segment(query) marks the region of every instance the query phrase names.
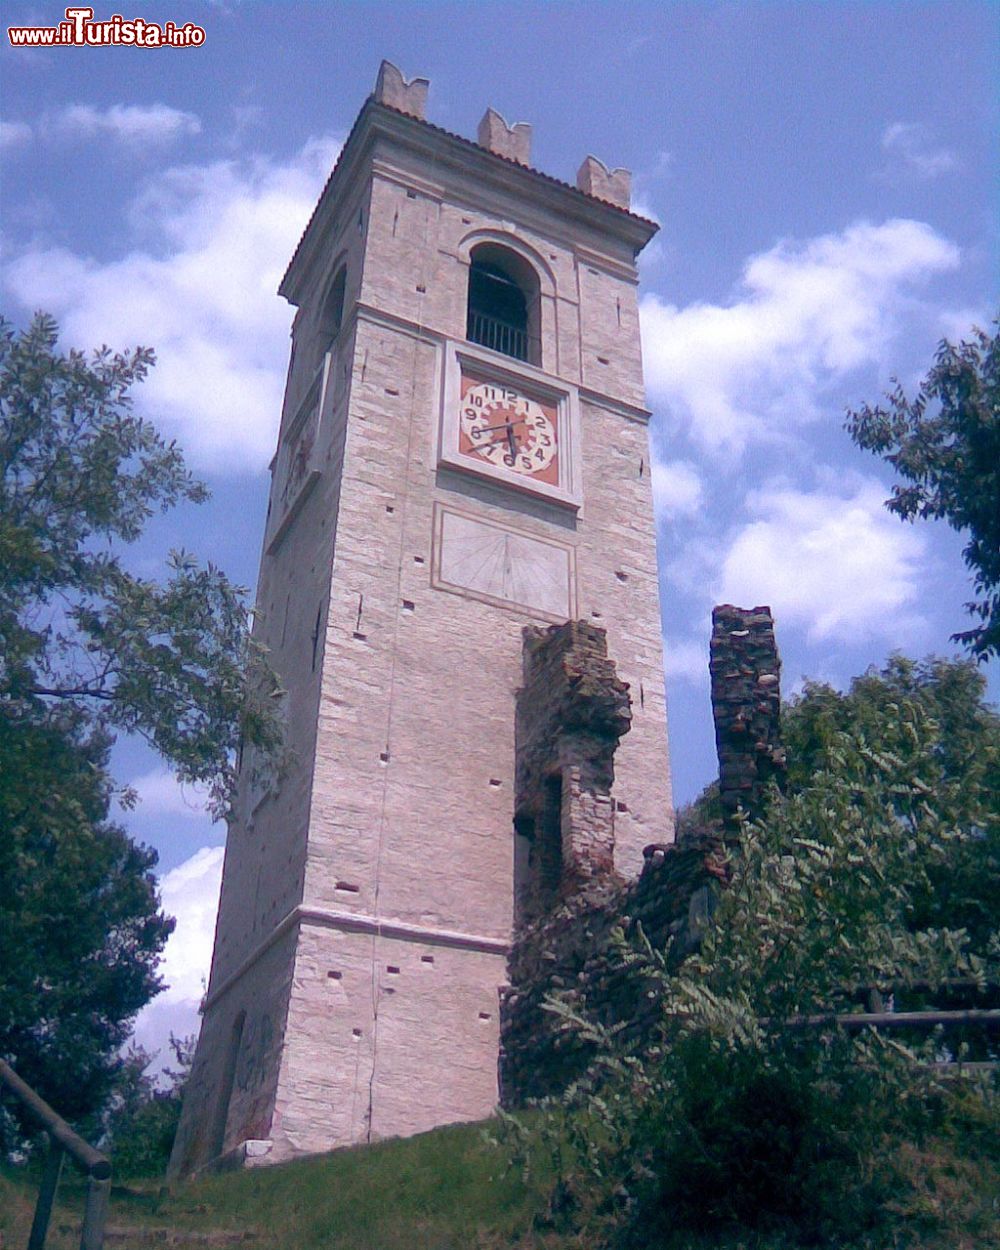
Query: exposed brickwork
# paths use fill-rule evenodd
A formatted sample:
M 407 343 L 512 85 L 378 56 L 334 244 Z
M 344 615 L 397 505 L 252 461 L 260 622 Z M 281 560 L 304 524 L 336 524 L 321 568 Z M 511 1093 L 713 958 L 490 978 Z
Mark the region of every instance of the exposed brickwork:
M 784 784 L 785 756 L 780 737 L 780 666 L 770 609 L 765 606 L 745 609 L 723 604 L 713 610 L 713 632 L 710 647 L 711 692 L 719 766 L 720 796 L 726 833 L 735 833 L 739 808 L 751 818 L 759 815 L 768 783 Z
M 492 108 L 488 108 L 478 126 L 477 139 L 480 145 L 499 155 L 526 165 L 530 165 L 532 127 L 528 124 L 521 121 L 510 126 L 501 115 Z
M 693 949 L 727 879 L 726 835 L 734 832 L 738 807 L 752 815 L 759 814 L 768 781 L 784 779 L 785 758 L 780 743 L 780 666 L 769 608 L 746 610 L 723 604 L 713 612 L 711 670 L 724 814 L 723 827 L 699 828 L 676 844 L 647 845 L 640 880 L 626 886 L 609 871 L 593 873 L 581 890 L 558 902 L 548 913 L 537 916 L 518 933 L 509 961 L 510 986 L 501 1009 L 501 1098 L 507 1107 L 559 1092 L 586 1070 L 594 1048 L 544 1005 L 553 994 L 587 1017 L 641 1039 L 659 1005 L 647 981 L 622 954 L 641 932 L 657 950 L 669 949 L 671 960 L 680 960 Z
M 630 208 L 631 188 L 631 172 L 624 168 L 609 169 L 599 160 L 592 156 L 587 156 L 578 171 L 576 185 L 581 191 L 607 201 L 625 209 Z
M 374 94 L 376 100 L 419 119 L 424 119 L 426 115 L 426 105 L 429 83 L 426 78 L 414 78 L 408 81 L 394 64 L 383 60 L 380 66 Z
M 627 887 L 608 874 L 597 879 L 518 935 L 509 960 L 510 989 L 502 1001 L 500 1079 L 502 1105 L 510 1107 L 557 1092 L 583 1073 L 594 1050 L 557 1015 L 544 1009 L 545 1000 L 555 992 L 569 1005 L 608 1026 L 620 1026 L 640 1036 L 657 1007 L 646 984 L 622 958 L 622 944 L 637 939 L 639 927 L 654 946 L 663 949 L 671 938 L 674 959 L 687 954 L 714 906 L 718 888 L 726 879 L 726 854 L 720 838 L 705 833 L 680 844 L 648 846 L 640 879 Z
M 620 738 L 629 730 L 632 718 L 627 685 L 618 678 L 614 663 L 608 658 L 606 631 L 585 621 L 570 621 L 545 629 L 529 626 L 524 629 L 524 685 L 518 693 L 516 716 L 515 826 L 525 863 L 515 866 L 520 918 L 534 918 L 596 876 L 614 872 L 614 805 L 611 795 L 614 773 L 613 757 Z

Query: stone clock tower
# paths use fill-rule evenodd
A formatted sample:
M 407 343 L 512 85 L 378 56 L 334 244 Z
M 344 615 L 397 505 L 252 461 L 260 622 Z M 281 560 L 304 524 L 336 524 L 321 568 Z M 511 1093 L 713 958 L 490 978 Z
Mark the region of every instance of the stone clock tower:
M 672 836 L 650 470 L 636 300 L 636 257 L 656 227 L 629 211 L 629 175 L 587 157 L 573 187 L 529 167 L 530 128 L 487 111 L 474 144 L 424 120 L 427 84 L 383 63 L 374 95 L 365 103 L 291 261 L 279 291 L 297 308 L 259 581 L 261 632 L 283 681 L 290 761 L 278 776 L 247 752 L 228 840 L 210 986 L 171 1169 L 185 1173 L 226 1154 L 267 1161 L 489 1115 L 497 1100 L 498 1000 L 529 848 L 514 830 L 515 716 L 525 628 L 582 618 L 606 630 L 608 652 L 631 697 L 631 728 L 616 753 L 611 804 L 615 866 L 626 876 L 639 872 L 643 846 Z

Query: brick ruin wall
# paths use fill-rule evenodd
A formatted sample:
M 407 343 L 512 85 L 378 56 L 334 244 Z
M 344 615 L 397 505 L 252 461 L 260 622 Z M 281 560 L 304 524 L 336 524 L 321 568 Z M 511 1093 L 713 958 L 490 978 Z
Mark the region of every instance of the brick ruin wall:
M 509 961 L 509 984 L 501 1003 L 500 1093 L 502 1105 L 509 1107 L 559 1092 L 586 1070 L 594 1047 L 544 1006 L 552 995 L 596 1021 L 641 1037 L 657 1013 L 657 1002 L 623 957 L 623 950 L 642 933 L 659 950 L 672 938 L 671 958 L 678 961 L 693 949 L 728 877 L 727 841 L 735 832 L 738 810 L 759 815 L 768 781 L 782 782 L 784 763 L 780 739 L 779 663 L 769 608 L 743 610 L 725 605 L 714 610 L 710 668 L 720 767 L 723 822 L 692 829 L 676 843 L 647 846 L 640 878 L 628 885 L 613 871 L 613 755 L 629 724 L 627 688 L 617 678 L 602 630 L 583 621 L 525 633 L 525 684 L 519 696 L 517 725 L 518 833 L 527 841 L 532 870 L 522 873 L 520 921 Z M 552 778 L 560 782 L 558 856 L 539 841 L 553 834 Z
M 743 609 L 725 604 L 713 609 L 709 667 L 719 769 L 720 802 L 726 834 L 732 836 L 737 831 L 740 810 L 752 820 L 759 814 L 770 782 L 783 786 L 785 771 L 785 757 L 780 738 L 780 666 L 770 608 Z

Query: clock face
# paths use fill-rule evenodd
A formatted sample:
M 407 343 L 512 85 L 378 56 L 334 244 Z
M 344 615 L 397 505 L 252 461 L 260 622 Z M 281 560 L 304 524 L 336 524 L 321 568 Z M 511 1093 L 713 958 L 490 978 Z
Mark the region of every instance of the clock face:
M 459 452 L 475 461 L 484 462 L 531 480 L 558 486 L 560 480 L 559 467 L 558 417 L 555 406 L 543 400 L 533 398 L 514 387 L 503 383 L 484 380 L 462 373 L 459 424 Z

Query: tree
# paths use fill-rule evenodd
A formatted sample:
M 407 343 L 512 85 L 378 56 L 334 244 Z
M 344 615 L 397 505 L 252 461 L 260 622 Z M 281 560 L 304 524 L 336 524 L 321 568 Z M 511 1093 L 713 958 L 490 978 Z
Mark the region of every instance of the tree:
M 40 313 L 21 335 L 0 318 L 0 977 L 0 1050 L 62 1113 L 77 1118 L 100 1107 L 120 1061 L 115 1057 L 136 1013 L 158 990 L 157 960 L 174 923 L 160 912 L 154 879 L 155 851 L 134 844 L 108 817 L 115 787 L 107 766 L 116 733 L 138 733 L 186 779 L 208 785 L 216 814 L 224 812 L 235 782 L 233 756 L 242 740 L 275 752 L 281 737 L 271 697 L 276 682 L 250 641 L 243 593 L 212 566 L 202 568 L 183 552 L 171 556 L 171 576 L 161 585 L 129 572 L 122 549 L 139 537 L 150 515 L 184 500 L 201 502 L 207 493 L 187 472 L 179 449 L 132 411 L 130 391 L 154 363 L 150 350 L 59 354 L 55 321 Z
M 59 708 L 49 715 L 25 715 L 5 705 L 0 720 L 0 1051 L 18 1072 L 67 1118 L 78 1121 L 99 1108 L 114 1081 L 119 1063 L 116 1053 L 127 1037 L 135 1014 L 159 989 L 156 967 L 160 953 L 174 922 L 160 912 L 154 876 L 155 852 L 135 844 L 120 827 L 106 820 L 113 788 L 107 771 L 108 737 L 87 727 L 86 718 L 71 708 Z
M 180 501 L 204 502 L 208 492 L 187 473 L 180 450 L 132 412 L 130 387 L 144 379 L 155 358 L 147 348 L 116 356 L 103 347 L 89 363 L 80 352 L 56 353 L 57 327 L 51 318 L 40 314 L 21 336 L 0 320 L 0 466 L 4 472 L 0 505 L 0 695 L 8 706 L 44 708 L 61 701 L 84 709 L 93 727 L 139 734 L 175 766 L 181 779 L 208 783 L 218 815 L 223 813 L 235 780 L 233 758 L 243 740 L 275 749 L 281 737 L 270 700 L 276 684 L 260 664 L 248 633 L 244 594 L 212 565 L 202 569 L 183 551 L 171 554 L 171 579 L 163 586 L 129 573 L 115 544 L 137 540 L 153 511 L 166 511 Z
M 899 384 L 886 397 L 886 406 L 865 406 L 847 414 L 846 430 L 859 447 L 880 455 L 895 468 L 905 484 L 895 484 L 886 506 L 903 519 L 942 518 L 969 538 L 962 555 L 972 574 L 976 599 L 966 605 L 968 612 L 982 623 L 952 636 L 981 661 L 1000 654 L 1000 333 L 991 337 L 976 328 L 969 339 L 956 346 L 943 340 L 933 363 L 914 400 L 909 400 Z
M 1000 933 L 1000 716 L 985 700 L 986 682 L 971 661 L 931 658 L 919 663 L 896 654 L 879 670 L 873 669 L 853 680 L 847 693 L 819 683 L 807 683 L 802 694 L 783 709 L 782 731 L 788 758 L 788 785 L 793 792 L 805 789 L 816 772 L 830 769 L 836 745 L 844 733 L 856 736 L 875 750 L 905 759 L 913 751 L 912 732 L 903 710 L 918 709 L 926 721 L 930 747 L 921 766 L 921 779 L 938 811 L 947 811 L 955 832 L 940 863 L 927 862 L 923 889 L 915 888 L 919 864 L 913 864 L 911 927 L 916 928 L 943 924 L 966 931 L 970 949 L 985 956 Z
M 196 1040 L 194 1036 L 179 1038 L 171 1034 L 170 1045 L 176 1066 L 164 1068 L 158 1077 L 151 1076 L 148 1070 L 153 1057 L 141 1047 L 130 1048 L 117 1079 L 105 1121 L 103 1143 L 114 1159 L 115 1173 L 119 1178 L 160 1177 L 166 1172 L 181 1112 L 184 1089 L 193 1059 Z

